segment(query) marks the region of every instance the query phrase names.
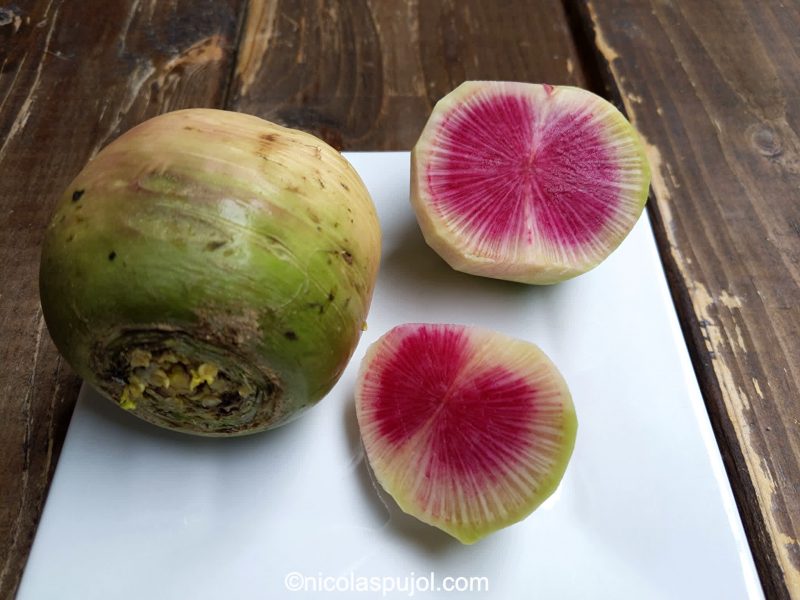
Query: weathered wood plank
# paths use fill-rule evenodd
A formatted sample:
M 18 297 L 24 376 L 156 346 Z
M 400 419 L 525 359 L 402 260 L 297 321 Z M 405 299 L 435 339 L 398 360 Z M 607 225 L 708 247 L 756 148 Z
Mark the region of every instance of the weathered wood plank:
M 552 0 L 532 3 L 522 0 L 502 2 L 439 0 L 316 0 L 251 0 L 229 107 L 312 132 L 338 148 L 353 150 L 409 150 L 415 142 L 435 102 L 465 79 L 505 79 L 582 85 L 584 80 L 560 1 Z
M 800 597 L 800 375 L 800 80 L 795 75 L 800 54 L 800 7 L 797 3 L 710 0 L 706 2 L 668 2 L 629 0 L 572 2 L 592 32 L 609 84 L 617 87 L 629 116 L 646 139 L 654 176 L 655 203 L 650 210 L 696 369 L 768 598 Z
M 229 78 L 243 3 L 238 0 L 180 1 L 165 3 L 149 0 L 120 0 L 111 7 L 101 0 L 82 1 L 43 0 L 11 5 L 0 10 L 0 276 L 0 399 L 0 598 L 13 597 L 22 572 L 79 387 L 79 380 L 60 359 L 48 336 L 39 307 L 37 281 L 40 243 L 53 203 L 88 158 L 116 135 L 147 117 L 171 109 L 193 105 L 222 105 Z

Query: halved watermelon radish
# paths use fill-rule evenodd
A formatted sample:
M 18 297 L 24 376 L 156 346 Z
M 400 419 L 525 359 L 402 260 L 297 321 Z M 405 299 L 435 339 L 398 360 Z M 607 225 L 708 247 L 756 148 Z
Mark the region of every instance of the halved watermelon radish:
M 556 367 L 536 345 L 489 330 L 461 325 L 426 324 L 405 324 L 393 328 L 370 347 L 361 365 L 356 390 L 356 413 L 367 458 L 379 483 L 406 513 L 441 529 L 468 545 L 499 529 L 524 519 L 557 488 L 573 450 L 577 424 L 570 393 Z
M 635 129 L 613 105 L 593 93 L 579 88 L 510 82 L 466 81 L 437 103 L 412 153 L 411 200 L 426 242 L 456 270 L 478 275 L 534 284 L 556 283 L 585 272 L 602 262 L 623 240 L 639 218 L 647 198 L 650 174 L 643 147 Z

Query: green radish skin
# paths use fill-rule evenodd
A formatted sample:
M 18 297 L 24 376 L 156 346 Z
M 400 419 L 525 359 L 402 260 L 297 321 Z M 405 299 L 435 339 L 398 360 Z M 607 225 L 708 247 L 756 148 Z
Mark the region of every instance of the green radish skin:
M 210 109 L 190 109 L 155 117 L 124 134 L 93 158 L 63 193 L 47 230 L 43 246 L 40 273 L 41 302 L 49 333 L 70 365 L 101 392 L 143 419 L 167 428 L 203 435 L 234 435 L 259 431 L 283 424 L 320 400 L 335 384 L 349 360 L 364 327 L 374 286 L 380 256 L 380 229 L 372 200 L 356 172 L 338 152 L 317 138 L 246 115 Z M 228 392 L 222 405 L 201 406 L 194 399 L 173 397 L 150 386 L 139 398 L 127 398 L 135 351 L 179 361 L 187 373 L 196 373 L 204 363 Z

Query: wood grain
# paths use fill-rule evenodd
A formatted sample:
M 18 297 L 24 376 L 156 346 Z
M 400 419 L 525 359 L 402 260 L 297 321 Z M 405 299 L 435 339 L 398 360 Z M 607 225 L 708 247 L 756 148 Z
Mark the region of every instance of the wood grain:
M 14 4 L 0 10 L 0 229 L 0 328 L 3 337 L 0 346 L 0 499 L 0 598 L 11 598 L 16 590 L 79 388 L 79 380 L 61 360 L 47 334 L 38 300 L 39 246 L 53 203 L 89 157 L 122 131 L 158 112 L 193 105 L 222 105 L 232 66 L 242 4 L 237 0 L 176 1 L 168 4 L 144 0 L 119 0 L 111 11 L 103 0 L 76 2 L 53 0 Z
M 674 2 L 627 0 L 584 0 L 576 5 L 593 38 L 609 84 L 617 89 L 630 117 L 645 138 L 654 175 L 652 213 L 662 255 L 701 386 L 767 596 L 771 598 L 800 598 L 800 353 L 800 81 L 795 75 L 800 55 L 800 8 L 797 3 L 710 0 L 706 2 Z
M 583 85 L 585 81 L 559 0 L 487 2 L 480 0 L 251 0 L 229 106 L 286 125 L 307 130 L 343 150 L 403 150 L 412 148 L 435 102 L 465 79 L 502 79 Z

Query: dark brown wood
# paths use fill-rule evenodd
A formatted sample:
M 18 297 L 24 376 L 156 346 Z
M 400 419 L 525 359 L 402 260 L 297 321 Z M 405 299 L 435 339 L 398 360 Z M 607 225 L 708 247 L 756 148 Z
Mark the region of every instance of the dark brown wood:
M 697 373 L 767 597 L 800 598 L 800 282 L 800 79 L 796 76 L 800 57 L 800 5 L 790 2 L 752 2 L 747 0 L 668 2 L 632 0 L 583 0 L 569 3 L 592 33 L 606 83 L 617 90 L 630 118 L 644 136 L 653 170 L 653 201 L 650 207 L 660 248 Z
M 263 2 L 254 0 L 250 3 L 229 107 L 314 133 L 338 148 L 353 150 L 403 150 L 412 148 L 435 102 L 465 79 L 504 79 L 581 85 L 585 81 L 559 0 L 489 2 L 480 0 L 279 0 Z
M 8 5 L 0 10 L 0 283 L 0 424 L 0 599 L 13 597 L 19 581 L 80 384 L 58 355 L 46 331 L 39 304 L 37 283 L 40 241 L 54 201 L 93 153 L 121 132 L 145 118 L 170 109 L 198 105 L 222 105 L 232 66 L 242 5 L 238 0 L 189 0 L 165 3 L 149 0 L 89 1 L 41 0 Z

